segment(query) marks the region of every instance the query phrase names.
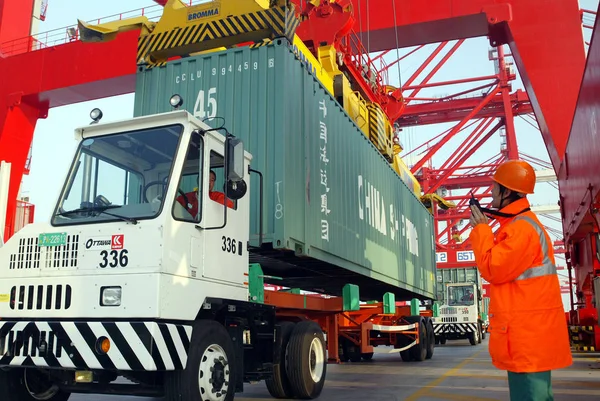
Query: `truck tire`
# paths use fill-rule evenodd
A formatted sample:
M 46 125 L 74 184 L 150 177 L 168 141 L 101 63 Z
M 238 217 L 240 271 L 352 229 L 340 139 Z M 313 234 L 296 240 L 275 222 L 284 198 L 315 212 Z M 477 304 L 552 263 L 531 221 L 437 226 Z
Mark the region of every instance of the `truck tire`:
M 194 323 L 186 367 L 182 370 L 175 371 L 166 373 L 164 386 L 165 394 L 165 401 L 230 401 L 234 400 L 235 386 L 238 373 L 235 368 L 235 354 L 232 342 L 228 333 L 220 323 L 210 320 L 199 320 Z
M 480 325 L 481 340 L 485 340 L 486 336 L 486 332 L 483 328 L 483 327 L 480 322 L 479 327 Z
M 415 360 L 420 362 L 426 359 L 428 343 L 428 339 L 426 327 L 424 318 L 421 316 L 409 316 L 404 319 L 411 324 L 418 323 L 417 327 L 419 334 L 419 343 L 409 349 L 400 353 L 403 361 L 407 361 L 411 359 Z M 409 352 L 411 358 L 407 360 L 404 355 L 401 354 L 404 352 Z
M 294 323 L 287 321 L 282 321 L 278 323 L 281 327 L 281 336 L 282 340 L 281 347 L 281 359 L 279 364 L 273 366 L 273 376 L 265 381 L 266 387 L 273 398 L 293 398 L 293 392 L 286 371 L 286 353 L 290 338 L 295 326 Z
M 428 338 L 425 323 L 422 317 L 419 321 L 419 343 L 411 349 L 412 356 L 415 361 L 421 362 L 426 359 L 428 344 Z
M 374 353 L 372 352 L 368 353 L 363 353 L 362 355 L 362 359 L 365 361 L 371 361 L 374 355 Z
M 63 392 L 53 383 L 49 379 L 45 373 L 41 370 L 33 368 L 0 370 L 0 400 L 5 401 L 66 401 L 70 398 L 70 393 Z
M 286 362 L 287 373 L 295 398 L 306 399 L 312 399 L 316 398 L 321 394 L 325 381 L 327 364 L 326 356 L 325 341 L 323 333 L 320 326 L 312 321 L 308 320 L 297 323 L 291 335 L 289 342 L 287 351 Z
M 476 331 L 472 332 L 469 333 L 468 336 L 469 341 L 472 346 L 476 346 L 478 343 L 479 333 L 478 328 Z
M 396 333 L 395 344 L 395 348 L 402 348 L 409 345 L 411 342 L 412 344 L 412 339 L 400 333 L 398 333 L 397 335 Z M 400 351 L 400 356 L 403 362 L 410 362 L 412 359 L 411 348 L 410 348 L 403 351 Z
M 343 354 L 345 355 L 346 359 L 352 362 L 356 363 L 361 361 L 361 357 L 360 348 L 351 341 L 346 338 L 340 338 L 341 344 L 342 342 Z
M 433 324 L 430 318 L 426 317 L 425 320 L 426 324 L 427 338 L 427 346 L 426 359 L 431 359 L 434 353 L 435 345 L 435 337 Z

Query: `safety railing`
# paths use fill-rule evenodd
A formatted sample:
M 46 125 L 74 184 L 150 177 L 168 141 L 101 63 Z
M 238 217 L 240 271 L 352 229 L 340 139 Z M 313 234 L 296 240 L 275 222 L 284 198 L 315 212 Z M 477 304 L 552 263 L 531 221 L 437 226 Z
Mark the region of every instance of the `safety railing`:
M 346 49 L 346 51 L 351 55 L 350 59 L 356 70 L 361 72 L 365 81 L 369 83 L 374 93 L 378 95 L 384 92 L 384 87 L 389 83 L 387 69 L 383 58 L 379 58 L 380 68 L 376 67 L 374 59 L 370 55 L 368 49 L 365 48 L 358 35 L 353 31 L 352 31 L 342 40 L 342 44 Z
M 61 45 L 77 41 L 79 40 L 78 26 L 72 25 L 5 42 L 0 44 L 0 53 L 6 57 L 18 55 Z M 158 21 L 162 15 L 163 7 L 158 4 L 100 18 L 85 22 L 92 24 L 99 24 L 133 18 L 141 16 L 145 16 L 151 21 Z M 207 2 L 207 0 L 184 0 L 190 6 Z
M 17 200 L 17 206 L 15 216 L 15 220 L 14 233 L 18 232 L 21 229 L 27 225 L 33 223 L 34 219 L 34 214 L 35 206 L 27 201 Z

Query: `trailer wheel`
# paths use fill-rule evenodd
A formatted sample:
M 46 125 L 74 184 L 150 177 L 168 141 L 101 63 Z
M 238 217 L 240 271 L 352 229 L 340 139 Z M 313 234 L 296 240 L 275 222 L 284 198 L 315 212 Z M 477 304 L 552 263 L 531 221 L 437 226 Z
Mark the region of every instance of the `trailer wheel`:
M 296 324 L 288 321 L 281 321 L 279 324 L 281 328 L 281 339 L 282 339 L 280 352 L 281 358 L 279 364 L 273 366 L 273 376 L 265 380 L 265 383 L 268 390 L 272 397 L 277 398 L 293 398 L 293 392 L 286 371 L 286 353 L 290 338 Z
M 360 348 L 350 340 L 346 338 L 341 338 L 340 340 L 342 344 L 343 352 L 346 358 L 346 363 L 348 359 L 352 362 L 356 363 L 361 361 L 361 357 Z
M 426 359 L 428 344 L 428 338 L 425 323 L 423 319 L 419 316 L 418 324 L 419 334 L 419 343 L 411 349 L 412 356 L 415 360 L 420 362 Z
M 326 374 L 326 353 L 324 336 L 320 326 L 316 323 L 312 321 L 302 321 L 297 324 L 291 335 L 287 351 L 286 362 L 287 374 L 295 397 L 302 399 L 313 399 L 318 397 L 322 391 L 324 385 Z
M 401 357 L 403 361 L 407 362 L 411 360 L 422 361 L 426 359 L 427 352 L 428 340 L 427 332 L 424 318 L 421 316 L 409 316 L 404 319 L 411 324 L 418 323 L 417 327 L 419 334 L 419 343 L 409 349 L 405 351 L 401 351 Z M 403 345 L 400 344 L 400 347 L 408 345 L 408 344 L 413 341 L 409 341 L 405 336 L 404 337 L 408 342 Z M 403 336 L 398 336 L 402 338 Z
M 434 329 L 433 324 L 430 318 L 425 318 L 426 325 L 427 339 L 427 346 L 426 359 L 431 359 L 434 353 L 436 338 L 434 333 Z
M 231 338 L 225 329 L 220 323 L 210 320 L 200 320 L 195 322 L 188 354 L 187 364 L 184 370 L 167 372 L 164 385 L 166 401 L 232 401 L 234 397 L 237 372 L 235 368 L 235 354 Z
M 60 390 L 58 386 L 50 380 L 49 376 L 42 370 L 34 368 L 16 369 L 15 368 L 5 371 L 0 369 L 0 400 L 5 401 L 67 401 L 71 394 Z
M 374 353 L 372 352 L 368 353 L 363 353 L 362 355 L 362 359 L 366 361 L 371 361 L 374 355 Z

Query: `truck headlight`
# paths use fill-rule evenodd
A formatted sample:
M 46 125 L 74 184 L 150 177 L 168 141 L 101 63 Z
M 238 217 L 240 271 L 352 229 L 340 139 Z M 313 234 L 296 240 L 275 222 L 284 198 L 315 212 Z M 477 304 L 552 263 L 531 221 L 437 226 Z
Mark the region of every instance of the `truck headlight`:
M 100 306 L 121 306 L 122 291 L 122 287 L 101 287 Z

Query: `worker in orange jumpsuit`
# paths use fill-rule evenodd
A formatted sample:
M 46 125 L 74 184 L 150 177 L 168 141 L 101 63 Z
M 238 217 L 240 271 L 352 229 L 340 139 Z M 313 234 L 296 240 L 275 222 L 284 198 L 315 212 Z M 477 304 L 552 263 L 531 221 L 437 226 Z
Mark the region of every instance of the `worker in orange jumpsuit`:
M 214 201 L 221 204 L 224 204 L 226 198 L 225 197 L 224 193 L 217 191 L 213 190 L 216 179 L 216 174 L 215 172 L 211 170 L 210 172 L 209 187 L 209 198 Z M 227 199 L 227 205 L 229 208 L 233 208 L 234 206 L 233 202 L 229 199 Z
M 552 401 L 551 370 L 565 368 L 573 363 L 551 239 L 531 209 L 525 194 L 533 194 L 536 179 L 534 170 L 528 163 L 518 160 L 510 160 L 499 166 L 493 178 L 492 207 L 500 211 L 490 211 L 499 220 L 500 226 L 496 233 L 492 232 L 487 218 L 477 205 L 472 205 L 470 222 L 473 227 L 470 237 L 478 269 L 482 277 L 490 283 L 489 333 L 490 331 L 489 349 L 494 367 L 507 371 L 511 401 Z
M 194 191 L 184 194 L 187 196 L 180 196 L 176 199 L 191 215 L 195 217 L 198 212 L 198 188 L 195 188 Z M 209 198 L 217 203 L 224 204 L 225 198 L 226 200 L 224 193 L 218 191 L 214 191 L 214 185 L 216 180 L 216 176 L 215 172 L 211 170 L 210 172 L 209 185 Z M 232 209 L 234 206 L 233 202 L 229 199 L 227 199 L 227 206 Z

